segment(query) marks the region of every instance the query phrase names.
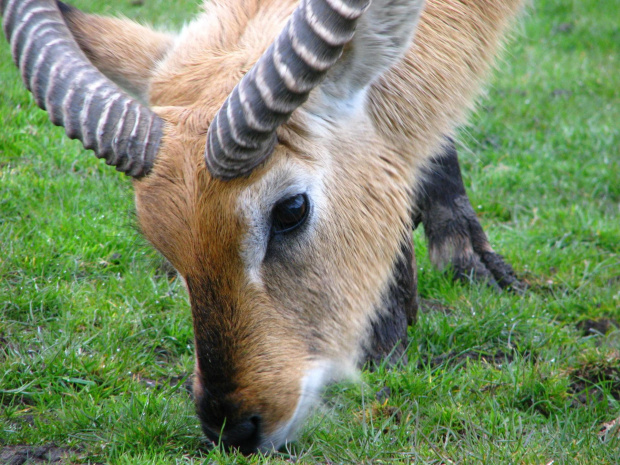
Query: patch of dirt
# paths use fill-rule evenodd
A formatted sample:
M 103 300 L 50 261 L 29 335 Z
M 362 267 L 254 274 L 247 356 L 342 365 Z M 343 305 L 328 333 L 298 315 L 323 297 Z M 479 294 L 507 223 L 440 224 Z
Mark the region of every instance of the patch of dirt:
M 573 94 L 570 90 L 564 89 L 556 89 L 551 92 L 552 97 L 571 97 Z
M 618 276 L 614 276 L 609 279 L 608 278 L 607 285 L 609 286 L 613 286 L 619 284 L 620 284 L 620 275 L 616 275 Z
M 31 428 L 35 427 L 35 422 L 39 418 L 32 414 L 28 413 L 18 414 L 12 417 L 11 420 L 12 424 L 19 428 Z M 26 408 L 23 412 L 28 412 L 32 409 Z M 2 442 L 0 439 L 0 445 Z
M 155 276 L 156 279 L 166 278 L 170 282 L 178 277 L 178 273 L 171 263 L 164 258 L 162 256 L 160 261 L 157 265 Z
M 5 337 L 3 333 L 0 333 L 0 361 L 3 361 L 7 356 L 10 349 L 11 349 L 9 340 Z
M 600 402 L 604 397 L 603 386 L 609 389 L 610 393 L 615 399 L 620 400 L 620 356 L 610 357 L 605 360 L 587 363 L 580 367 L 575 369 L 570 373 L 571 381 L 568 392 L 574 395 L 574 399 L 573 404 L 576 406 L 587 405 L 593 402 Z
M 557 269 L 550 267 L 548 274 L 536 274 L 530 271 L 520 271 L 518 278 L 521 283 L 527 292 L 543 296 L 549 295 L 554 297 L 561 296 L 572 290 L 567 284 L 563 283 L 555 277 L 557 274 Z
M 169 360 L 170 356 L 170 351 L 165 348 L 166 347 L 160 346 L 159 345 L 154 348 L 154 351 L 156 355 L 157 360 L 161 362 L 166 362 Z
M 0 406 L 5 405 L 17 406 L 18 405 L 25 406 L 25 407 L 34 405 L 34 402 L 32 393 L 26 392 L 19 392 L 22 390 L 8 390 L 0 393 Z M 35 389 L 39 386 L 35 384 L 34 385 L 30 385 L 28 390 Z M 1 461 L 0 465 L 3 465 Z
M 403 420 L 403 413 L 399 408 L 389 405 L 388 399 L 386 399 L 382 402 L 373 402 L 364 409 L 358 411 L 356 415 L 360 420 L 360 422 L 364 421 L 364 418 L 372 418 L 377 425 L 385 422 L 385 426 L 382 431 L 383 434 L 390 434 L 391 430 L 401 424 Z M 388 422 L 385 420 L 391 420 Z
M 181 385 L 182 389 L 191 395 L 192 395 L 193 375 L 188 375 L 188 373 L 183 373 L 177 376 L 161 377 L 156 380 L 144 377 L 138 374 L 132 375 L 132 379 L 150 388 L 157 390 L 161 390 L 167 387 L 176 387 Z
M 556 34 L 560 33 L 565 34 L 567 34 L 572 32 L 574 28 L 574 24 L 573 23 L 565 22 L 566 23 L 561 23 L 553 27 L 552 31 Z
M 443 364 L 451 366 L 464 363 L 466 360 L 481 361 L 500 367 L 504 364 L 511 363 L 514 359 L 513 354 L 499 350 L 494 353 L 490 353 L 481 351 L 451 352 L 439 355 L 431 358 L 427 357 L 423 357 L 419 364 L 419 368 L 429 365 L 433 368 Z
M 385 386 L 375 393 L 375 400 L 381 404 L 385 403 L 390 397 L 392 393 L 390 388 L 387 386 Z
M 596 334 L 600 334 L 604 335 L 611 330 L 620 328 L 620 324 L 617 320 L 610 318 L 600 318 L 596 319 L 589 319 L 583 320 L 577 323 L 577 328 L 582 331 L 585 336 L 588 336 Z
M 447 306 L 441 303 L 441 301 L 434 299 L 427 299 L 421 298 L 419 304 L 419 308 L 421 313 L 425 313 L 438 312 L 442 313 L 446 315 L 449 315 L 453 313 L 453 308 Z
M 602 424 L 598 433 L 599 437 L 604 441 L 612 440 L 610 439 L 615 438 L 620 438 L 620 417 L 619 417 L 611 421 Z
M 0 463 L 4 465 L 30 465 L 48 463 L 60 464 L 60 465 L 80 462 L 80 454 L 78 450 L 64 447 L 59 447 L 52 444 L 41 446 L 27 446 L 23 445 L 7 446 L 0 448 Z

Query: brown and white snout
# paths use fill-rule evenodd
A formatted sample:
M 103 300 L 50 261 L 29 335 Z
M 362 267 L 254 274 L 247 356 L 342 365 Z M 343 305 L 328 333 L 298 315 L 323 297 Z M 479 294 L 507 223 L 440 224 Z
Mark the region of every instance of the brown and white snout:
M 307 364 L 303 369 L 298 366 L 283 367 L 279 370 L 263 371 L 255 370 L 245 373 L 232 374 L 235 370 L 217 370 L 210 376 L 201 371 L 199 361 L 196 366 L 194 384 L 194 401 L 204 434 L 215 445 L 221 444 L 226 450 L 237 450 L 247 455 L 258 451 L 267 453 L 279 449 L 289 441 L 293 440 L 300 424 L 307 416 L 312 406 L 316 404 L 322 390 L 331 378 L 329 364 L 315 362 Z M 219 378 L 226 372 L 241 381 Z M 250 379 L 249 384 L 243 382 L 244 377 Z
M 196 408 L 203 431 L 208 439 L 215 444 L 221 443 L 226 449 L 236 449 L 246 454 L 257 451 L 263 442 L 263 438 L 265 434 L 263 415 L 255 406 L 249 405 L 238 392 L 225 386 L 217 387 L 215 383 L 206 382 L 197 370 L 194 386 Z M 207 383 L 212 388 L 206 388 Z
M 318 361 L 319 355 L 312 352 L 306 343 L 306 338 L 296 323 L 282 318 L 280 310 L 271 304 L 270 298 L 241 281 L 221 279 L 223 275 L 231 276 L 236 273 L 219 270 L 218 279 L 206 280 L 186 279 L 193 314 L 195 338 L 195 373 L 193 391 L 196 410 L 206 437 L 212 442 L 247 454 L 258 451 L 267 452 L 276 450 L 292 439 L 298 425 L 305 417 L 329 378 L 329 365 Z

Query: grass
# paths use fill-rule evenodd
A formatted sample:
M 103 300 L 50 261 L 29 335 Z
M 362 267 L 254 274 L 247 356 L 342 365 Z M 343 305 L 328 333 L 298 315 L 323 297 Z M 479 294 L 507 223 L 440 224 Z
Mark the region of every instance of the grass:
M 500 294 L 477 284 L 456 283 L 430 266 L 421 233 L 415 233 L 423 308 L 417 325 L 410 330 L 409 364 L 401 369 L 364 372 L 359 382 L 333 386 L 291 450 L 271 457 L 245 457 L 206 450 L 185 382 L 192 370 L 192 334 L 190 310 L 183 289 L 135 230 L 130 182 L 95 159 L 51 124 L 20 83 L 6 43 L 0 44 L 0 314 L 0 450 L 19 445 L 51 447 L 68 463 L 158 464 L 303 462 L 314 463 L 416 463 L 611 464 L 620 463 L 620 427 L 610 427 L 606 435 L 600 429 L 620 416 L 620 331 L 613 323 L 620 321 L 620 34 L 614 2 L 541 0 L 528 10 L 479 109 L 461 135 L 461 161 L 470 197 L 492 242 L 530 286 L 526 295 Z M 124 14 L 174 28 L 198 9 L 194 2 L 120 2 L 111 6 L 84 0 L 74 3 L 90 11 Z

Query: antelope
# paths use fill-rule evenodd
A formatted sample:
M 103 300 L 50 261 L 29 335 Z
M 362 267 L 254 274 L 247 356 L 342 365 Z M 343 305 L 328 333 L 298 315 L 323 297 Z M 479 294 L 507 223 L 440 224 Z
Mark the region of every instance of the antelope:
M 145 237 L 173 265 L 186 286 L 191 307 L 195 341 L 194 403 L 206 437 L 242 452 L 271 451 L 290 441 L 326 385 L 352 373 L 367 361 L 404 355 L 407 326 L 416 318 L 416 276 L 411 231 L 420 221 L 425 222 L 433 262 L 475 271 L 505 287 L 515 281 L 511 268 L 491 248 L 469 205 L 451 138 L 470 110 L 510 23 L 521 7 L 521 0 L 271 0 L 208 0 L 199 16 L 174 36 L 127 20 L 89 15 L 55 0 L 0 0 L 4 31 L 25 84 L 52 121 L 110 165 L 132 177 L 138 221 Z

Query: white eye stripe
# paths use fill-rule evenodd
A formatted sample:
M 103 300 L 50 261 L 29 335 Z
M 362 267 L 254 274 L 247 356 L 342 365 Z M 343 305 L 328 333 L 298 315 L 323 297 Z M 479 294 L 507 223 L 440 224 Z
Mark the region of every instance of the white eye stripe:
M 285 165 L 276 167 L 268 172 L 261 180 L 241 192 L 238 198 L 236 212 L 240 219 L 247 227 L 241 246 L 241 254 L 249 281 L 261 283 L 261 272 L 271 236 L 271 217 L 274 207 L 283 200 L 303 193 L 307 199 L 309 210 L 304 222 L 304 226 L 307 230 L 309 242 L 327 202 L 323 190 L 322 169 L 310 169 L 306 166 L 291 160 L 287 160 Z

